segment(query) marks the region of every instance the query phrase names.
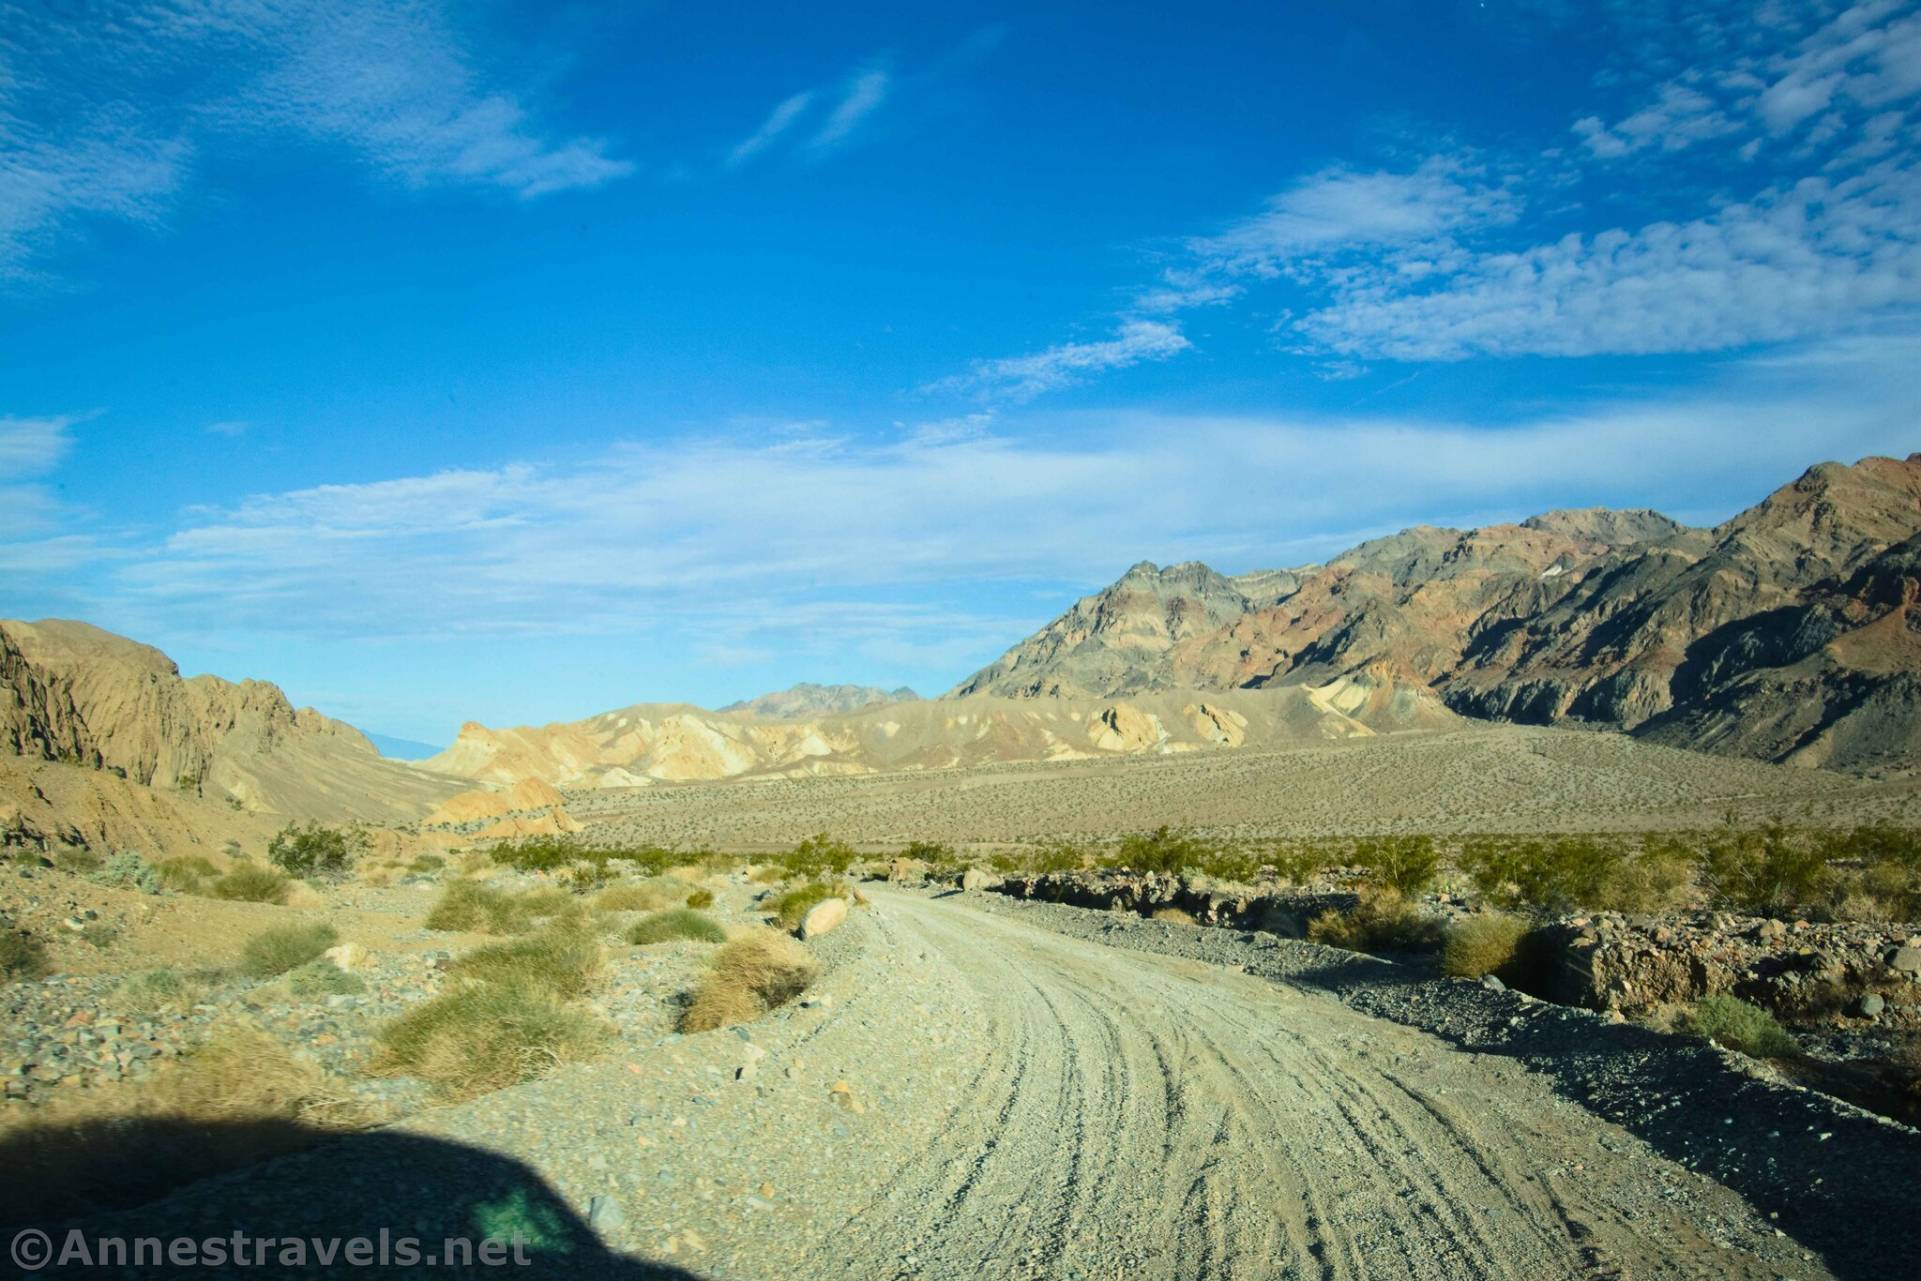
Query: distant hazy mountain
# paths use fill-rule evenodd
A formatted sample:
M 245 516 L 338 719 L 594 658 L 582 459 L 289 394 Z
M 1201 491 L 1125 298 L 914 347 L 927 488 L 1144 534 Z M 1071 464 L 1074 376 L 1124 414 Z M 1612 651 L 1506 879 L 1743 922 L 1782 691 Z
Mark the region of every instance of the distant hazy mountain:
M 442 749 L 438 746 L 418 741 L 386 735 L 369 731 L 361 731 L 383 757 L 402 760 L 422 760 L 435 754 Z
M 1430 690 L 1460 714 L 1530 723 L 1581 721 L 1625 729 L 1666 743 L 1799 763 L 1859 769 L 1921 765 L 1921 617 L 1911 612 L 1921 583 L 1921 456 L 1819 466 L 1715 529 L 1690 529 L 1652 511 L 1568 510 L 1468 531 L 1419 526 L 1359 546 L 1321 565 L 1227 577 L 1199 564 L 1137 565 L 949 692 L 954 698 L 1118 697 L 1154 690 L 1317 686 L 1347 674 Z
M 803 681 L 783 690 L 736 702 L 719 709 L 723 713 L 738 713 L 771 720 L 794 720 L 849 713 L 880 705 L 916 700 L 920 697 L 911 689 L 904 687 L 889 691 L 877 688 L 845 684 L 825 685 Z

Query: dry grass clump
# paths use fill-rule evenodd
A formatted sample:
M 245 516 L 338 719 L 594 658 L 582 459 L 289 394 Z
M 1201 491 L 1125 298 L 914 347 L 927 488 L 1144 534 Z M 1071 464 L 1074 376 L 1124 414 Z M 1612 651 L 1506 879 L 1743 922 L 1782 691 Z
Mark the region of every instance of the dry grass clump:
M 719 944 L 726 942 L 726 935 L 720 926 L 705 915 L 690 909 L 675 909 L 655 913 L 639 921 L 628 934 L 628 941 L 635 945 L 648 945 L 680 940 Z
M 278 904 L 285 903 L 292 883 L 291 879 L 276 870 L 255 864 L 243 863 L 206 885 L 204 893 L 210 897 L 223 900 Z
M 807 949 L 786 935 L 762 929 L 723 945 L 713 956 L 710 972 L 695 990 L 681 1020 L 682 1031 L 697 1032 L 747 1022 L 797 997 L 818 972 L 818 965 Z
M 647 883 L 625 882 L 604 888 L 594 899 L 594 907 L 603 912 L 622 911 L 652 912 L 668 907 L 672 900 L 658 888 Z
M 1440 945 L 1442 929 L 1394 888 L 1371 886 L 1363 889 L 1352 909 L 1328 911 L 1310 921 L 1307 938 L 1317 943 L 1353 951 L 1372 953 L 1396 953 L 1428 951 Z
M 685 904 L 688 909 L 701 910 L 711 907 L 715 900 L 712 891 L 700 889 L 694 891 L 687 896 Z
M 1191 926 L 1199 925 L 1196 919 L 1189 913 L 1177 907 L 1169 907 L 1156 908 L 1151 915 L 1151 919 L 1182 925 Z
M 523 933 L 543 922 L 575 919 L 581 911 L 578 901 L 561 890 L 534 890 L 515 894 L 464 877 L 448 883 L 423 922 L 429 930 L 485 933 L 502 935 Z
M 1799 1048 L 1792 1037 L 1767 1010 L 1733 996 L 1716 995 L 1703 998 L 1692 1007 L 1684 1020 L 1687 1031 L 1754 1057 L 1785 1057 L 1797 1053 Z
M 180 893 L 203 894 L 206 882 L 219 876 L 219 869 L 209 860 L 200 856 L 182 856 L 159 861 L 153 865 L 163 888 Z
M 11 930 L 0 931 L 0 978 L 9 981 L 34 978 L 46 973 L 47 965 L 44 948 L 39 940 L 28 934 Z
M 1514 969 L 1521 942 L 1528 930 L 1528 923 L 1518 918 L 1497 912 L 1482 912 L 1455 923 L 1447 930 L 1441 960 L 1442 972 L 1457 977 L 1476 978 Z
M 337 931 L 330 925 L 322 922 L 271 927 L 249 938 L 243 947 L 239 963 L 242 972 L 255 978 L 272 978 L 311 962 L 339 941 Z
M 778 895 L 763 904 L 764 910 L 771 912 L 784 929 L 795 930 L 809 910 L 817 904 L 840 893 L 839 887 L 818 881 L 812 881 Z
M 451 968 L 454 974 L 476 980 L 512 984 L 532 984 L 564 1000 L 584 994 L 600 970 L 604 957 L 599 942 L 584 929 L 562 926 L 516 940 L 480 947 L 458 958 Z
M 52 1223 L 76 1216 L 141 1204 L 188 1183 L 306 1146 L 377 1120 L 344 1089 L 344 1084 L 258 1028 L 237 1024 L 219 1028 L 176 1066 L 138 1083 L 122 1082 L 72 1094 L 64 1093 L 0 1129 L 0 1168 L 7 1171 L 10 1190 L 2 1215 L 13 1223 Z
M 305 999 L 335 995 L 359 994 L 366 990 L 366 985 L 359 977 L 343 971 L 329 961 L 320 960 L 311 962 L 292 971 L 287 977 L 288 988 L 293 996 Z
M 406 1011 L 379 1032 L 372 1070 L 379 1074 L 413 1076 L 430 1084 L 442 1097 L 452 1100 L 471 1098 L 539 1075 L 557 1064 L 591 1057 L 602 1045 L 606 1033 L 589 1015 L 562 1002 L 550 989 L 530 981 L 473 982 Z
M 184 974 L 179 971 L 165 968 L 151 970 L 128 976 L 114 990 L 113 1007 L 126 1012 L 155 1012 L 163 1009 L 188 1007 L 198 1002 L 208 994 L 212 986 L 211 977 L 205 974 Z

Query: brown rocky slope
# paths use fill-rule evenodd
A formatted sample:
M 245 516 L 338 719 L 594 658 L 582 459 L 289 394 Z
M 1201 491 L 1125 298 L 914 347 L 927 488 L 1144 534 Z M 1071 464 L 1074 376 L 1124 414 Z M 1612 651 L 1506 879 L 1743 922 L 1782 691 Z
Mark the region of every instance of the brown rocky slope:
M 212 676 L 185 678 L 161 651 L 80 622 L 45 620 L 38 622 L 0 621 L 0 760 L 14 757 L 8 778 L 40 773 L 54 764 L 82 771 L 80 780 L 61 783 L 66 789 L 135 797 L 125 786 L 240 810 L 300 819 L 397 821 L 421 816 L 459 785 L 382 758 L 357 729 L 307 708 L 295 709 L 276 685 L 252 680 L 234 683 Z M 138 799 L 114 799 L 112 806 L 152 806 Z
M 1650 511 L 1556 510 L 1517 524 L 1462 531 L 1421 526 L 1358 546 L 1321 565 L 1227 577 L 1194 562 L 1160 570 L 1143 562 L 956 687 L 947 698 L 1129 697 L 1148 690 L 1318 686 L 1365 673 L 1379 688 L 1403 684 L 1431 692 L 1465 716 L 1539 724 L 1582 722 L 1634 732 L 1677 746 L 1850 770 L 1909 769 L 1921 762 L 1921 641 L 1910 608 L 1921 586 L 1921 453 L 1903 460 L 1867 458 L 1851 467 L 1825 462 L 1719 527 L 1694 530 Z

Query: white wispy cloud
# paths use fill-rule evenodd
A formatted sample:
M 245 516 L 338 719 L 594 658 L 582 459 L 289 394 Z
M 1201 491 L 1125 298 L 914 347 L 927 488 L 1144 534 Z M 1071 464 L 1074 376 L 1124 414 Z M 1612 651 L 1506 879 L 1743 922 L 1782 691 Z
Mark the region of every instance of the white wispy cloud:
M 1361 171 L 1337 167 L 1307 177 L 1270 199 L 1264 211 L 1215 235 L 1194 240 L 1190 245 L 1203 266 L 1211 270 L 1271 276 L 1295 268 L 1302 259 L 1327 251 L 1428 243 L 1513 219 L 1519 205 L 1513 194 L 1468 157 L 1452 155 L 1431 157 L 1409 172 Z
M 1109 413 L 985 431 L 905 433 L 890 439 L 718 437 L 615 446 L 585 461 L 457 470 L 257 495 L 232 505 L 188 512 L 160 543 L 120 547 L 95 588 L 110 614 L 164 634 L 221 629 L 361 638 L 528 632 L 592 632 L 664 627 L 731 645 L 923 644 L 964 632 L 976 646 L 994 619 L 955 606 L 971 583 L 1100 582 L 1136 559 L 1204 558 L 1233 570 L 1319 557 L 1360 537 L 1417 522 L 1520 518 L 1548 501 L 1662 506 L 1720 518 L 1819 460 L 1910 449 L 1915 407 L 1911 375 L 1921 338 L 1899 334 L 1730 366 L 1718 386 L 1682 396 L 1613 400 L 1491 430 L 1471 423 L 1368 417 L 1220 417 Z
M 1678 151 L 1749 188 L 1745 199 L 1701 195 L 1692 215 L 1609 225 L 1563 193 L 1573 175 L 1550 152 L 1537 160 L 1480 161 L 1457 150 L 1400 170 L 1326 169 L 1275 195 L 1263 212 L 1191 243 L 1190 281 L 1283 281 L 1303 292 L 1283 327 L 1300 355 L 1435 361 L 1479 356 L 1628 354 L 1708 351 L 1833 334 L 1921 302 L 1921 120 L 1921 17 L 1911 3 L 1869 0 L 1825 14 L 1814 8 L 1758 14 L 1734 10 L 1691 29 L 1698 57 L 1641 91 L 1631 108 L 1611 122 L 1594 112 L 1572 122 L 1589 164 L 1660 164 Z M 1772 147 L 1774 169 L 1763 177 L 1744 176 Z M 1693 171 L 1671 185 L 1679 196 L 1697 188 Z M 1180 310 L 1179 293 L 1160 291 L 1166 313 Z
M 451 7 L 428 0 L 397 4 L 368 0 L 184 0 L 163 7 L 122 2 L 89 7 L 81 17 L 54 6 L 8 8 L 5 64 L 0 66 L 0 276 L 25 274 L 32 262 L 95 216 L 150 223 L 163 219 L 199 152 L 213 150 L 232 134 L 283 133 L 341 147 L 393 179 L 410 185 L 463 184 L 501 189 L 526 198 L 603 185 L 634 171 L 602 138 L 561 134 L 544 124 L 523 97 L 491 82 Z
M 0 417 L 0 563 L 14 564 L 26 558 L 60 527 L 64 506 L 46 479 L 71 449 L 74 417 L 7 417 Z
M 885 70 L 871 69 L 858 74 L 848 83 L 841 99 L 808 144 L 815 150 L 829 149 L 846 141 L 868 116 L 880 107 L 889 94 L 892 79 Z
M 742 164 L 765 149 L 787 132 L 807 109 L 815 97 L 814 91 L 806 90 L 792 95 L 775 106 L 760 126 L 731 150 L 728 159 L 730 167 Z
M 1157 320 L 1135 319 L 1122 321 L 1113 339 L 1064 343 L 1027 355 L 976 361 L 970 373 L 942 380 L 923 390 L 933 391 L 971 391 L 985 398 L 1018 402 L 1086 380 L 1089 376 L 1146 362 L 1165 360 L 1191 348 L 1191 342 L 1172 324 Z
M 235 439 L 245 435 L 251 428 L 251 423 L 245 420 L 230 419 L 208 423 L 204 430 L 209 434 Z

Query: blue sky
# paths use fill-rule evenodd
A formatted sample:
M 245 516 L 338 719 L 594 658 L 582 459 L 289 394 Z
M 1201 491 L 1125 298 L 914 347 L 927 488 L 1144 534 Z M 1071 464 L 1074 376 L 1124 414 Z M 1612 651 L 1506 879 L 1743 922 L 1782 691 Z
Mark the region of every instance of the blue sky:
M 806 678 L 943 689 L 1133 561 L 1201 558 L 1228 572 L 1306 561 L 1407 523 L 1482 523 L 1567 504 L 1651 505 L 1703 523 L 1723 519 L 1816 460 L 1920 449 L 1921 15 L 1913 3 L 1177 5 L 870 6 L 193 3 L 73 7 L 0 4 L 0 616 L 78 616 L 164 647 L 188 671 L 276 679 L 295 698 L 379 731 L 444 742 L 463 720 L 539 723 L 649 699 L 717 704 Z

